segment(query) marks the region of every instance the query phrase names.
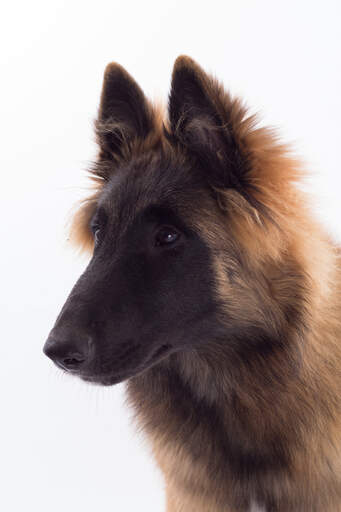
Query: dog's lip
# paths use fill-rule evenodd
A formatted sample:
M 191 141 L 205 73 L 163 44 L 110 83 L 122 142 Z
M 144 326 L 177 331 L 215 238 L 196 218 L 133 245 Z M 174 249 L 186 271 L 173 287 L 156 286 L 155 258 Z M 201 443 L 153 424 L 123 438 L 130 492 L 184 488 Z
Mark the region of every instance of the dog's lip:
M 152 354 L 152 355 L 148 360 L 148 362 L 152 362 L 160 358 L 161 360 L 163 356 L 164 356 L 172 349 L 172 345 L 168 344 L 163 344 L 155 350 Z
M 141 365 L 136 368 L 132 369 L 128 369 L 124 371 L 107 374 L 95 374 L 93 375 L 80 372 L 73 372 L 74 375 L 78 375 L 81 379 L 88 383 L 101 385 L 105 386 L 109 386 L 117 384 L 142 373 L 156 363 L 160 361 L 167 356 L 173 347 L 169 344 L 163 344 L 154 351 Z

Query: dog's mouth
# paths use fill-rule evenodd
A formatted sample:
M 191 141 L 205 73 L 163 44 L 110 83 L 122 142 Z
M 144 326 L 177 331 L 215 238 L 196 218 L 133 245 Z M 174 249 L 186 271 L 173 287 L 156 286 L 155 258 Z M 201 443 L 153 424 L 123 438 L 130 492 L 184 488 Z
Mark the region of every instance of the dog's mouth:
M 151 363 L 159 359 L 163 358 L 172 348 L 173 347 L 169 344 L 165 344 L 155 350 L 150 359 L 150 361 Z
M 105 371 L 101 371 L 92 373 L 91 371 L 82 372 L 70 371 L 70 374 L 79 376 L 83 380 L 90 383 L 105 386 L 111 386 L 127 380 L 132 377 L 139 375 L 170 355 L 174 350 L 173 346 L 169 344 L 163 344 L 152 352 L 145 360 L 133 368 L 129 366 L 127 359 L 122 366 L 127 366 L 125 370 L 116 369 L 112 370 L 110 367 L 106 367 Z

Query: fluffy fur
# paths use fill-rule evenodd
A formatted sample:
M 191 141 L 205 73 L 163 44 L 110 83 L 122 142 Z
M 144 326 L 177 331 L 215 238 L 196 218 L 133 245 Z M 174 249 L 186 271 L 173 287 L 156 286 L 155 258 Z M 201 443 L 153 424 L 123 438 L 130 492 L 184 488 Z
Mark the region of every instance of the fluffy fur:
M 150 438 L 156 460 L 165 476 L 167 497 L 167 512 L 249 512 L 256 509 L 274 512 L 341 512 L 341 279 L 339 251 L 310 213 L 309 199 L 297 184 L 305 177 L 301 165 L 270 129 L 258 128 L 239 99 L 232 99 L 219 82 L 209 76 L 189 57 L 179 57 L 174 66 L 168 113 L 152 105 L 129 75 L 118 64 L 110 64 L 106 71 L 96 131 L 100 150 L 97 162 L 92 170 L 95 186 L 94 194 L 84 202 L 73 220 L 72 235 L 77 245 L 93 251 L 93 237 L 90 226 L 99 201 L 120 169 L 138 162 L 138 180 L 145 176 L 144 193 L 134 196 L 134 216 L 153 202 L 153 192 L 160 186 L 148 173 L 150 168 L 159 169 L 167 186 L 181 170 L 181 178 L 177 178 L 177 190 L 186 190 L 187 173 L 198 173 L 202 182 L 195 196 L 177 196 L 177 214 L 202 241 L 202 261 L 207 257 L 207 271 L 212 273 L 206 289 L 212 303 L 218 304 L 214 325 L 219 325 L 219 333 L 209 324 L 204 340 L 180 346 L 127 380 L 128 397 L 140 425 Z M 197 293 L 196 302 L 201 303 L 206 293 L 205 283 Z

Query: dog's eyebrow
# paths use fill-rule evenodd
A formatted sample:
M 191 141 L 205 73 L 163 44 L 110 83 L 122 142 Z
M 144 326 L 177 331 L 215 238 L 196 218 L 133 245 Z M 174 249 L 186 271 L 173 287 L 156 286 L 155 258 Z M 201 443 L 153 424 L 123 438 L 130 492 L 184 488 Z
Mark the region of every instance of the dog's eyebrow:
M 174 210 L 168 205 L 164 204 L 153 204 L 151 205 L 150 205 L 145 209 L 144 214 L 147 217 L 159 217 L 174 216 L 175 214 Z
M 146 208 L 143 212 L 143 216 L 148 219 L 167 220 L 175 220 L 179 218 L 174 208 L 171 208 L 168 204 L 164 204 L 156 203 L 157 204 L 152 204 L 146 207 Z
M 162 204 L 159 203 L 150 205 L 145 209 L 143 213 L 143 217 L 148 220 L 155 220 L 159 222 L 172 224 L 179 228 L 182 232 L 188 232 L 188 233 L 192 231 L 188 225 L 179 213 L 175 208 L 168 204 Z

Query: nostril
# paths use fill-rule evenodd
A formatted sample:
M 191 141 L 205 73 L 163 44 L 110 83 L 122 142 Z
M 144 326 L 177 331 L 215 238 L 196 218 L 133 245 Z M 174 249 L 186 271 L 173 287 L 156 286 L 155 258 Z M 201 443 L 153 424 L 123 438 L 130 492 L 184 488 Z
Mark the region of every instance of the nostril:
M 82 340 L 75 341 L 74 339 L 70 341 L 64 338 L 60 339 L 50 336 L 44 346 L 44 353 L 59 367 L 67 371 L 78 370 L 86 363 L 89 357 L 89 343 Z
M 69 369 L 76 368 L 80 366 L 85 361 L 85 357 L 80 354 L 72 354 L 67 357 L 63 358 L 60 362 L 61 365 Z

